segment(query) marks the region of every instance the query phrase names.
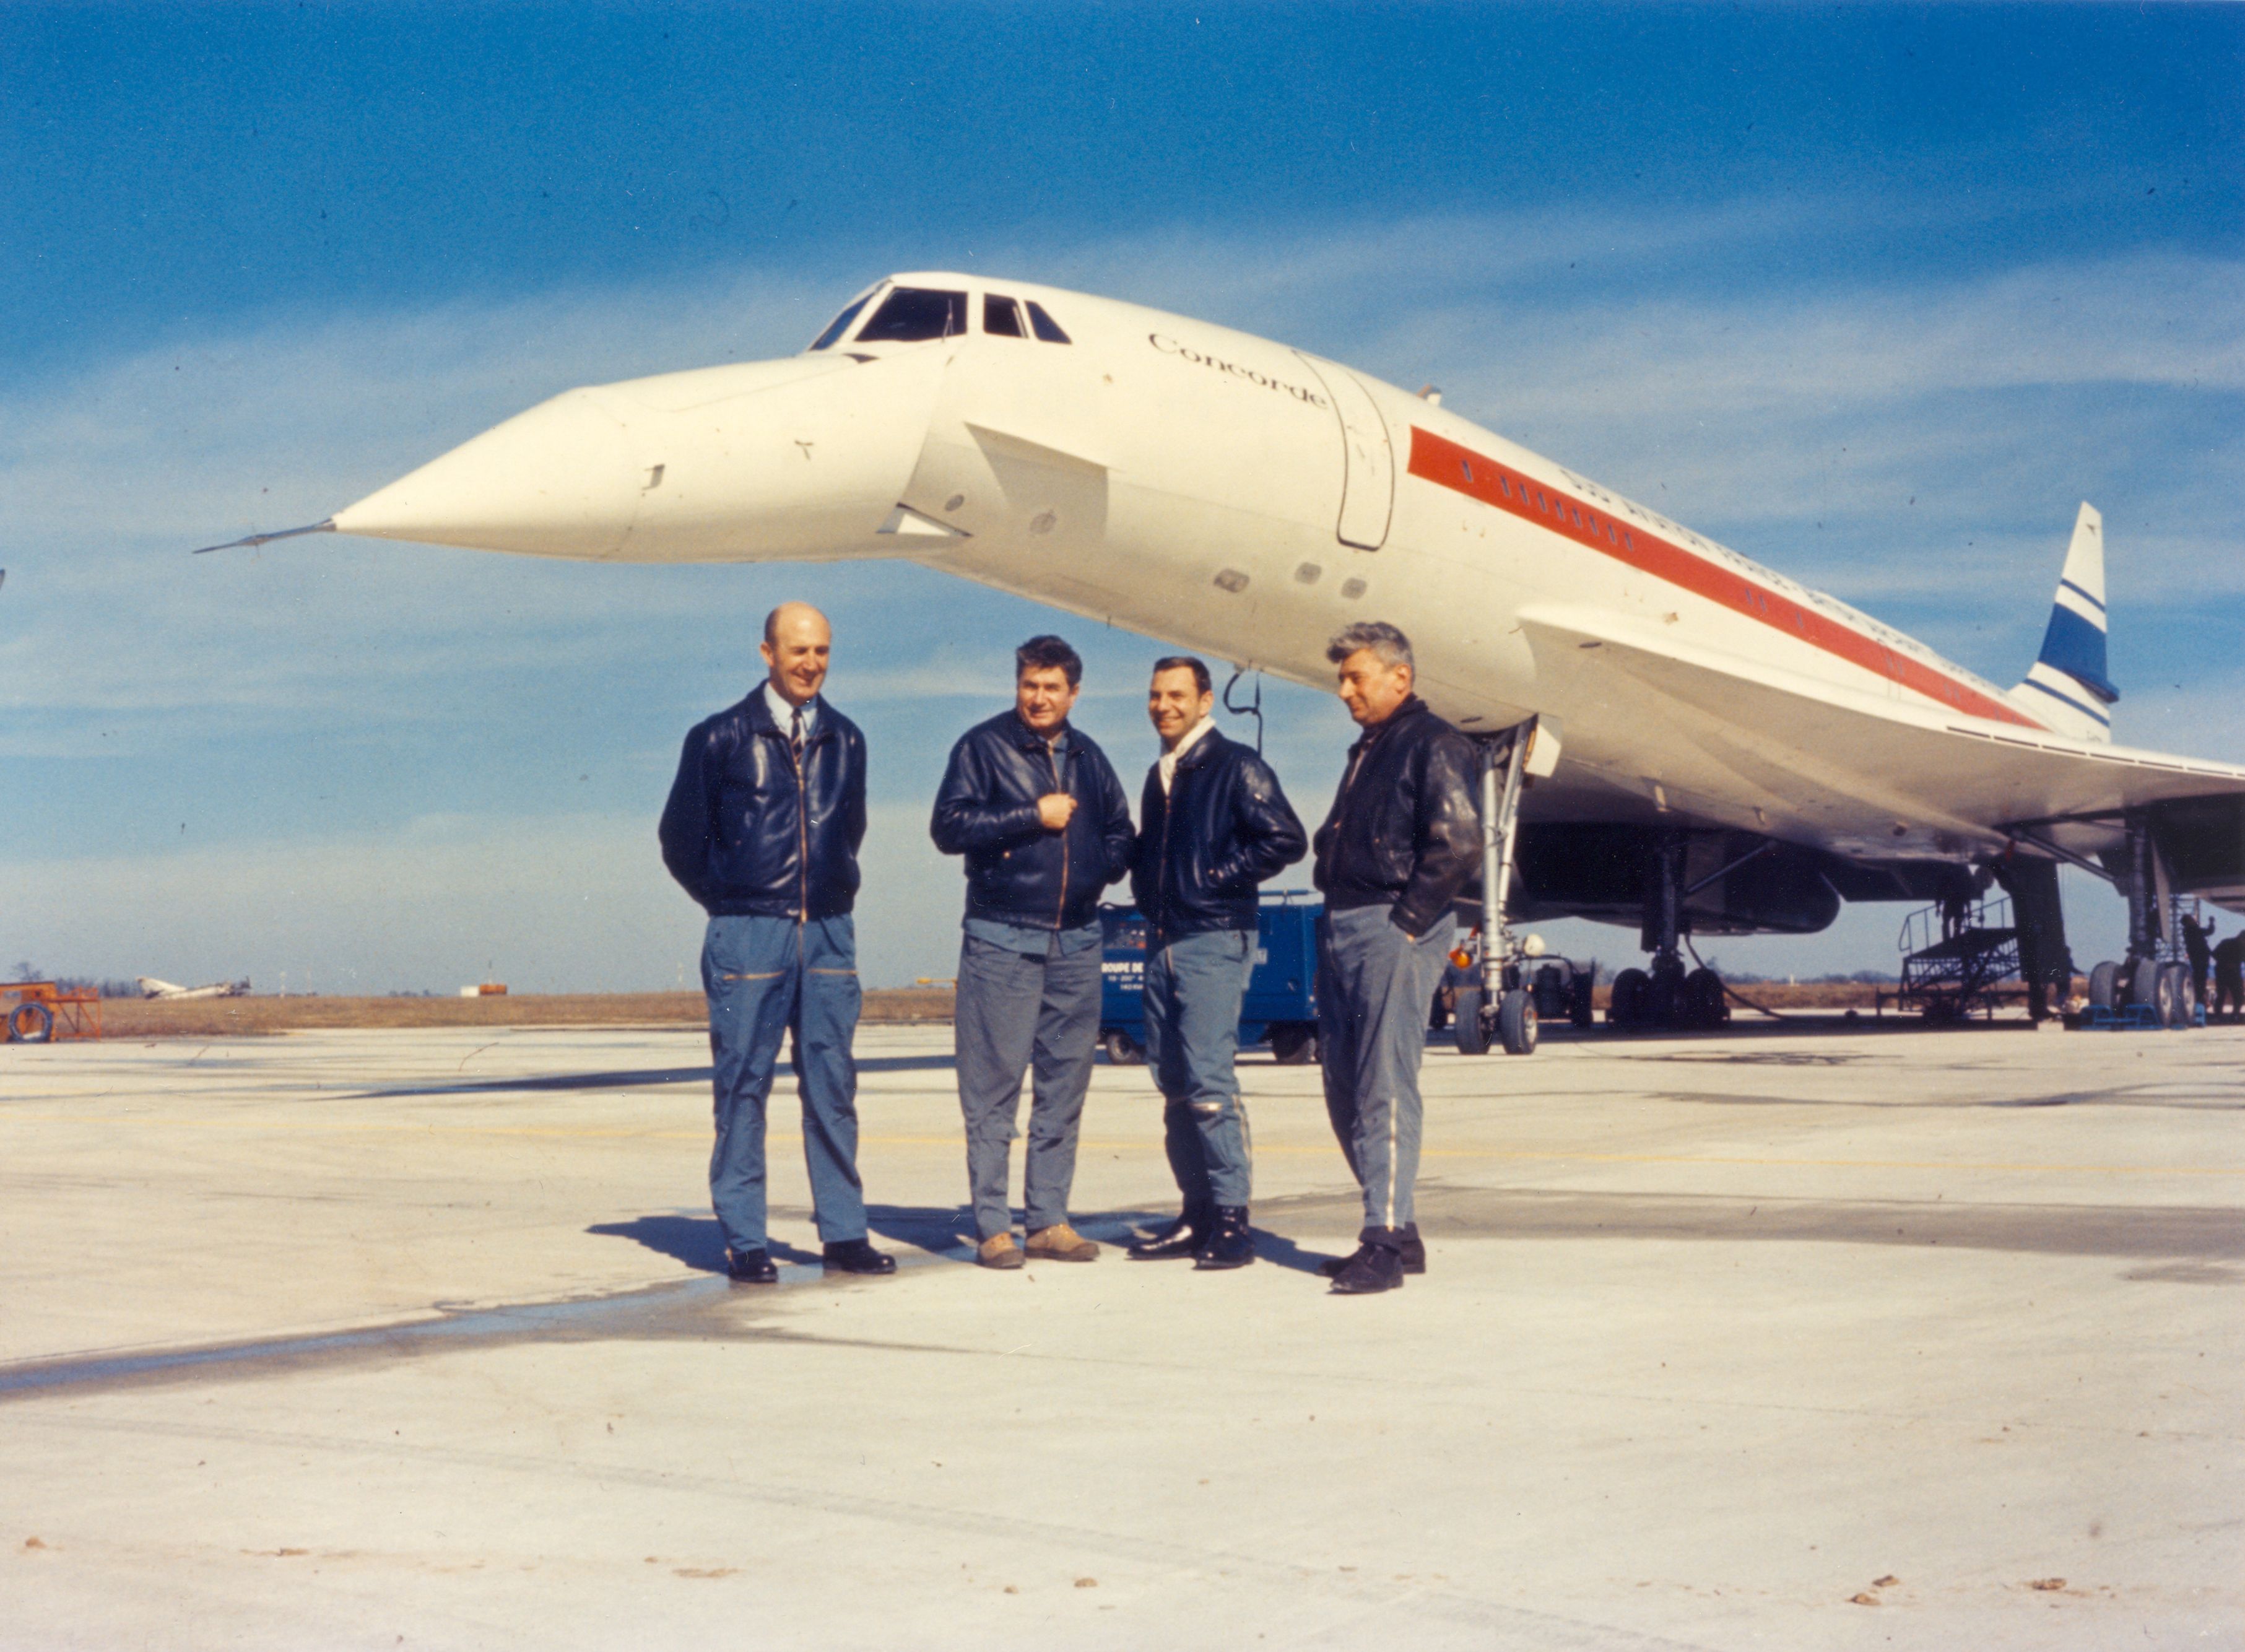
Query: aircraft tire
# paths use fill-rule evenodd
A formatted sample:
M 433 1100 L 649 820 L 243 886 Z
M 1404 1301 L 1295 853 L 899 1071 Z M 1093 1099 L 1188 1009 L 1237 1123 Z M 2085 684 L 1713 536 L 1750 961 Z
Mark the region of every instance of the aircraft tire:
M 1454 1032 L 1456 1047 L 1462 1055 L 1477 1056 L 1487 1053 L 1489 1048 L 1488 1023 L 1483 1012 L 1483 990 L 1477 988 L 1459 988 L 1455 996 Z
M 2109 1010 L 2117 1008 L 2120 1003 L 2120 964 L 2108 961 L 2097 964 L 2089 974 L 2087 983 L 2087 997 L 2091 1007 Z
M 1118 1066 L 1139 1065 L 1144 1057 L 1143 1049 L 1128 1034 L 1117 1030 L 1110 1030 L 1102 1035 L 1102 1044 L 1110 1064 Z
M 25 1001 L 18 1003 L 6 1016 L 6 1034 L 9 1040 L 27 1044 L 47 1043 L 52 1037 L 53 1013 L 46 1004 L 34 1001 Z
M 2176 997 L 2179 1007 L 2179 1018 L 2176 1024 L 2184 1027 L 2197 1025 L 2199 1005 L 2195 980 L 2187 963 L 2176 962 L 2168 967 L 2175 972 Z
M 1315 1027 L 1306 1023 L 1279 1023 L 1272 1025 L 1269 1035 L 1275 1061 L 1279 1064 L 1305 1064 L 1315 1062 L 1318 1056 L 1318 1041 Z
M 1682 1019 L 1685 1025 L 1699 1030 L 1716 1030 L 1730 1019 L 1728 1001 L 1719 976 L 1712 969 L 1701 968 L 1692 972 L 1683 984 Z
M 1539 1040 L 1540 1023 L 1532 992 L 1516 988 L 1506 992 L 1501 999 L 1498 1016 L 1499 1031 L 1505 1053 L 1518 1056 L 1533 1054 Z
M 2169 1028 L 2180 1028 L 2188 1025 L 2191 1020 L 2189 1000 L 2191 989 L 2187 967 L 2176 962 L 2160 965 L 2156 983 L 2155 1004 L 2160 1025 Z
M 1608 1024 L 1613 1027 L 1629 1029 L 1643 1024 L 1652 983 L 1650 974 L 1640 969 L 1631 968 L 1619 972 L 1613 979 L 1607 1013 Z
M 2158 959 L 2147 958 L 2137 961 L 2126 977 L 2126 1002 L 2130 1005 L 2159 1009 L 2160 978 L 2163 967 Z

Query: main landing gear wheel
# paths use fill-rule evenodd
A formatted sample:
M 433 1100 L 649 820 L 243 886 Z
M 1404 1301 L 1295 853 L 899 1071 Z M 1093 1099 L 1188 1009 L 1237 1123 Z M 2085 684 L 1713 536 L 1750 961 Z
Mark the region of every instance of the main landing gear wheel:
M 2187 964 L 2177 962 L 2168 966 L 2175 976 L 2175 992 L 2179 1010 L 2179 1019 L 2175 1024 L 2188 1027 L 2196 1025 L 2199 1005 L 2195 980 Z
M 1539 1020 L 1532 993 L 1521 988 L 1505 991 L 1499 1003 L 1498 1029 L 1505 1052 L 1513 1055 L 1529 1055 L 1536 1049 L 1539 1034 Z
M 2123 966 L 2128 970 L 2126 1000 L 2129 1005 L 2152 1008 L 2162 1023 L 2166 1025 L 2167 1016 L 2160 1004 L 2163 967 L 2159 960 L 2143 957 L 2130 966 Z
M 1631 968 L 1618 972 L 1612 982 L 1607 1014 L 1608 1025 L 1626 1030 L 1641 1025 L 1645 1018 L 1652 984 L 1651 976 L 1642 969 Z
M 2097 964 L 2089 974 L 2087 984 L 2087 997 L 2091 1007 L 2109 1010 L 2119 1007 L 2120 989 L 2120 965 L 2108 961 Z
M 1454 1034 L 1457 1049 L 1463 1055 L 1476 1056 L 1486 1053 L 1489 1046 L 1489 1030 L 1483 1010 L 1483 993 L 1479 988 L 1459 988 L 1455 997 Z
M 2160 1024 L 2167 1028 L 2179 1028 L 2189 1024 L 2192 1019 L 2191 1010 L 2192 984 L 2187 967 L 2179 962 L 2167 962 L 2160 967 L 2155 987 L 2155 1008 Z
M 1704 967 L 1692 971 L 1683 982 L 1682 1024 L 1699 1030 L 1715 1030 L 1724 1025 L 1730 1019 L 1730 1008 L 1721 981 L 1713 970 Z

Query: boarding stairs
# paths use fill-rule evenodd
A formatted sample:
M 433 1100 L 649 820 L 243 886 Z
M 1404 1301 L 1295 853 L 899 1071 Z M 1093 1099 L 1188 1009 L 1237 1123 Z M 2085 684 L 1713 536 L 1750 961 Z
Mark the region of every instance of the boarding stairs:
M 1907 915 L 1897 940 L 1902 960 L 1896 1003 L 1901 1010 L 1916 1009 L 1929 1021 L 1956 1023 L 1978 1010 L 1990 1016 L 2008 993 L 2022 989 L 2019 937 L 2006 896 L 1980 901 L 1937 903 Z

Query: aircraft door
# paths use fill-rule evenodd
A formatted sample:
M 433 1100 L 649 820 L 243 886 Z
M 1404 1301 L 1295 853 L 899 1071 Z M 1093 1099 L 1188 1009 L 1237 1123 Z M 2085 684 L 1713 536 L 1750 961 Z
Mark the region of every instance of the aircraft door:
M 1340 425 L 1344 461 L 1343 493 L 1336 535 L 1342 543 L 1361 549 L 1376 550 L 1384 543 L 1392 515 L 1394 486 L 1393 450 L 1385 420 L 1370 392 L 1349 371 L 1334 364 L 1320 362 L 1296 351 L 1326 391 Z

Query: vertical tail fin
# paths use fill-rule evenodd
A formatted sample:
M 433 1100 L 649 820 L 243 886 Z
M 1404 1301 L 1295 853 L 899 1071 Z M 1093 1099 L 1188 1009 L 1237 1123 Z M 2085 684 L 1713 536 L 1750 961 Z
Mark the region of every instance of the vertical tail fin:
M 2039 656 L 2023 682 L 2011 690 L 2011 698 L 2054 731 L 2084 739 L 2106 741 L 2111 739 L 2110 708 L 2120 697 L 2106 676 L 2107 618 L 2105 600 L 2104 552 L 2100 514 L 2086 502 L 2081 505 Z

